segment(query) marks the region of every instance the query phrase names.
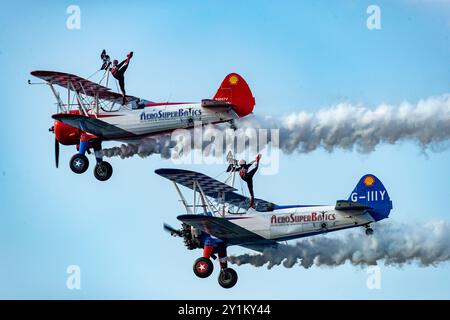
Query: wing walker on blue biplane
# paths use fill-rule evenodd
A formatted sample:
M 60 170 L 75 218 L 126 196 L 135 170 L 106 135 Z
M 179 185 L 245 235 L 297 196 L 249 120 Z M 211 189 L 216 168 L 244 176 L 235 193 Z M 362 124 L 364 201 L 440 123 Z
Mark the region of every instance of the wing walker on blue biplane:
M 184 244 L 189 250 L 202 249 L 204 254 L 194 262 L 193 273 L 200 278 L 208 278 L 213 273 L 213 259 L 219 258 L 220 269 L 218 283 L 225 288 L 232 288 L 238 280 L 237 272 L 227 265 L 227 247 L 236 245 L 261 252 L 269 248 L 277 249 L 284 245 L 279 242 L 356 227 L 363 227 L 368 237 L 373 233 L 372 224 L 388 217 L 392 207 L 392 202 L 382 182 L 373 174 L 366 174 L 359 181 L 347 200 L 339 200 L 333 205 L 279 205 L 256 197 L 251 207 L 251 199 L 236 192 L 236 188 L 198 172 L 176 169 L 157 169 L 155 173 L 171 181 L 187 213 L 176 217 L 181 223 L 181 229 L 176 229 L 164 223 L 164 229 L 172 235 L 183 238 Z M 184 195 L 180 186 L 191 189 L 193 193 L 191 203 Z M 234 181 L 235 171 L 231 170 L 226 181 Z

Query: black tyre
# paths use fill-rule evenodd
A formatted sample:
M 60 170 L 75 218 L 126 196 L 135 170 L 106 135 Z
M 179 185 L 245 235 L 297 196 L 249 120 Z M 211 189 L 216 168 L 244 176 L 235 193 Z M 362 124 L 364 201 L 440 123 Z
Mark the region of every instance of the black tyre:
M 201 257 L 194 261 L 193 270 L 195 275 L 200 278 L 206 278 L 210 276 L 212 274 L 213 270 L 213 264 L 211 260 L 207 258 Z
M 111 164 L 105 161 L 100 161 L 102 162 L 97 163 L 94 169 L 94 175 L 97 180 L 101 181 L 105 181 L 109 179 L 112 175 L 113 171 Z
M 87 157 L 85 155 L 81 154 L 77 154 L 73 156 L 70 161 L 70 167 L 73 172 L 77 174 L 81 174 L 85 172 L 88 168 L 89 166 L 89 161 Z
M 374 232 L 375 231 L 371 228 L 366 228 L 365 232 L 367 236 L 368 235 L 369 236 L 373 234 Z
M 218 277 L 218 281 L 221 287 L 226 288 L 226 289 L 231 288 L 236 284 L 238 280 L 238 276 L 235 270 L 231 268 L 222 269 Z

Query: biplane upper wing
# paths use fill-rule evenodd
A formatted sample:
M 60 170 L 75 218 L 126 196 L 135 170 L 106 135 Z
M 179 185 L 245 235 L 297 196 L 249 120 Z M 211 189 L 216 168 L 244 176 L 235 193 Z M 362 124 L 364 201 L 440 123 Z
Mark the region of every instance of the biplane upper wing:
M 122 101 L 122 95 L 116 92 L 111 91 L 111 89 L 91 81 L 78 76 L 72 74 L 53 71 L 37 70 L 31 72 L 31 76 L 32 75 L 50 83 L 57 85 L 69 90 L 73 90 L 80 93 L 93 97 L 97 96 L 98 94 L 98 98 L 112 102 L 121 103 Z M 139 100 L 139 98 L 132 96 L 126 95 L 128 102 Z
M 250 199 L 240 194 L 236 193 L 237 189 L 201 173 L 179 169 L 156 169 L 155 173 L 163 177 L 175 182 L 188 188 L 193 189 L 194 181 L 199 185 L 205 194 L 205 195 L 226 203 L 240 207 L 244 207 L 249 204 Z M 268 201 L 256 198 L 255 201 L 256 210 L 261 211 L 271 211 L 275 205 Z
M 135 136 L 134 134 L 125 130 L 96 118 L 73 114 L 63 114 L 59 113 L 52 116 L 53 119 L 57 120 L 69 125 L 80 129 L 86 132 L 93 134 L 102 139 L 105 140 L 121 139 Z
M 279 246 L 276 241 L 264 238 L 261 236 L 231 222 L 224 218 L 202 215 L 195 215 L 189 214 L 187 215 L 181 215 L 177 217 L 177 219 L 197 229 L 201 230 L 230 244 L 235 245 L 240 245 L 258 251 L 265 247 Z

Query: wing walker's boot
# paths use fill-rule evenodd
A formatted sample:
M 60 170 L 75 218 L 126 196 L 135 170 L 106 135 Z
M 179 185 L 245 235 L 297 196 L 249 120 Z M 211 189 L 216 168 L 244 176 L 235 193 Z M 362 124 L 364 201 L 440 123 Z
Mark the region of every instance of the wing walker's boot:
M 250 200 L 250 204 L 249 208 L 254 208 L 254 206 L 255 206 L 253 197 L 251 197 Z

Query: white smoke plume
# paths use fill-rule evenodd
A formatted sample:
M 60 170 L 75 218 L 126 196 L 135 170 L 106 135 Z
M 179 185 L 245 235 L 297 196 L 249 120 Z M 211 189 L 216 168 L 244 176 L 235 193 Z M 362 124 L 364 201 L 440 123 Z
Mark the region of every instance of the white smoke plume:
M 123 144 L 119 147 L 115 147 L 103 149 L 103 155 L 107 157 L 113 157 L 118 156 L 123 159 L 138 155 L 143 158 L 150 156 L 154 154 L 160 154 L 162 158 L 169 159 L 171 158 L 171 148 L 173 148 L 174 144 L 171 140 L 171 136 L 164 135 L 152 138 L 146 138 L 139 141 L 135 143 Z
M 277 249 L 267 249 L 261 254 L 245 254 L 229 257 L 230 262 L 237 265 L 248 264 L 258 267 L 266 265 L 269 270 L 274 266 L 282 265 L 287 268 L 291 268 L 297 265 L 304 268 L 309 268 L 313 266 L 324 266 L 333 267 L 348 263 L 359 266 L 382 264 L 393 266 L 400 266 L 407 264 L 416 263 L 421 266 L 433 266 L 450 260 L 450 223 L 443 221 L 433 221 L 423 225 L 415 224 L 404 224 L 389 222 L 381 222 L 374 227 L 375 233 L 367 237 L 362 230 L 353 231 L 340 236 L 319 235 L 307 238 L 292 245 L 285 245 Z
M 314 112 L 301 112 L 279 117 L 253 115 L 240 120 L 236 124 L 240 130 L 235 131 L 238 139 L 240 135 L 245 135 L 245 128 L 252 128 L 279 129 L 279 147 L 281 151 L 288 154 L 297 153 L 307 153 L 321 148 L 330 152 L 336 149 L 355 150 L 361 153 L 368 153 L 374 151 L 379 144 L 394 144 L 402 142 L 413 142 L 418 144 L 424 152 L 428 150 L 435 151 L 441 151 L 449 148 L 450 134 L 450 94 L 446 94 L 421 100 L 415 104 L 405 102 L 398 105 L 383 104 L 373 109 L 360 105 L 343 103 Z M 143 157 L 160 152 L 164 158 L 171 157 L 171 149 L 175 144 L 168 144 L 166 138 L 161 142 L 161 138 L 154 138 L 149 142 L 144 138 L 140 144 L 132 146 L 123 145 L 119 148 L 105 149 L 105 156 L 118 156 L 125 158 L 137 154 Z M 220 128 L 229 128 L 226 126 L 214 126 L 215 129 Z M 203 135 L 207 134 L 208 130 L 204 130 Z M 194 139 L 187 139 L 190 144 Z
M 405 102 L 397 106 L 383 104 L 374 109 L 370 109 L 363 106 L 344 103 L 339 104 L 328 109 L 323 109 L 315 113 L 302 112 L 289 115 L 281 119 L 268 117 L 263 120 L 257 118 L 256 124 L 268 127 L 278 127 L 280 131 L 280 148 L 286 153 L 298 152 L 303 153 L 310 152 L 322 148 L 330 152 L 338 148 L 349 150 L 356 148 L 357 152 L 366 153 L 373 151 L 377 145 L 382 143 L 393 144 L 403 141 L 412 141 L 418 143 L 422 148 L 437 147 L 439 143 L 445 142 L 450 139 L 450 94 L 421 100 L 415 105 Z

